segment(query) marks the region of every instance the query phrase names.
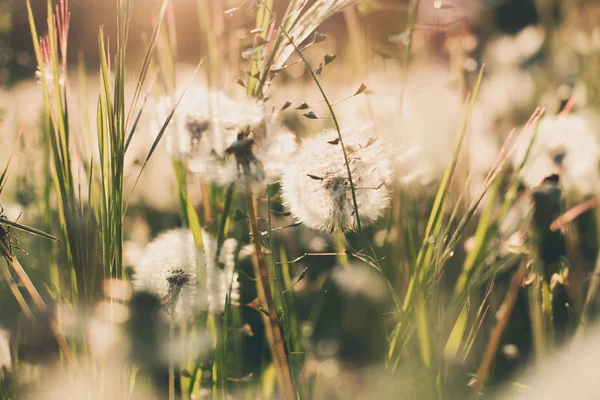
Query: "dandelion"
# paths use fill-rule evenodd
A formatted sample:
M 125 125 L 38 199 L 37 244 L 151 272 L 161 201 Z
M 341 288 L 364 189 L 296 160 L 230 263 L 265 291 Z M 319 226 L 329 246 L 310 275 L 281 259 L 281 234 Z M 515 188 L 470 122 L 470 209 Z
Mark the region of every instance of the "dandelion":
M 175 122 L 166 135 L 166 147 L 171 156 L 184 162 L 190 172 L 200 175 L 209 182 L 225 185 L 236 183 L 244 186 L 249 182 L 253 184 L 271 183 L 279 178 L 285 161 L 296 149 L 295 136 L 280 125 L 271 117 L 266 116 L 260 104 L 250 99 L 234 100 L 219 92 L 200 87 L 186 94 L 175 115 Z M 162 124 L 173 107 L 174 101 L 170 98 L 162 98 L 158 104 L 157 122 Z
M 395 177 L 402 185 L 413 183 L 425 184 L 436 178 L 442 176 L 450 157 L 448 149 L 452 147 L 456 133 L 460 127 L 461 109 L 461 101 L 458 91 L 452 87 L 451 72 L 442 65 L 421 63 L 412 68 L 405 86 L 397 84 L 402 78 L 401 70 L 394 71 L 384 74 L 374 74 L 367 79 L 371 93 L 345 101 L 337 106 L 336 113 L 339 119 L 348 123 L 343 128 L 351 127 L 362 121 L 372 122 L 379 137 L 396 150 L 389 155 Z
M 521 173 L 521 177 L 525 185 L 530 188 L 534 188 L 547 176 L 553 174 L 560 174 L 565 195 L 580 197 L 595 193 L 600 189 L 600 173 L 598 169 L 598 163 L 600 159 L 600 145 L 592 127 L 585 118 L 577 114 L 548 116 L 541 120 L 537 129 L 537 135 L 534 140 L 527 162 Z M 535 130 L 533 128 L 528 130 L 519 137 L 513 157 L 514 164 L 519 165 L 524 158 Z
M 291 158 L 282 178 L 283 195 L 289 208 L 296 219 L 311 228 L 324 231 L 343 230 L 352 230 L 356 227 L 352 194 L 347 169 L 341 147 L 336 133 L 329 130 L 303 141 L 297 154 Z M 368 225 L 377 219 L 388 205 L 389 199 L 386 185 L 389 181 L 390 166 L 381 144 L 377 142 L 375 137 L 367 137 L 364 131 L 360 131 L 355 134 L 347 136 L 344 141 L 353 182 L 361 224 Z
M 484 57 L 487 63 L 491 66 L 518 66 L 527 62 L 540 51 L 545 39 L 545 35 L 543 27 L 539 26 L 529 25 L 524 28 L 515 35 L 501 35 L 494 38 L 487 44 Z
M 197 285 L 199 270 L 205 263 L 205 257 L 195 244 L 192 232 L 187 229 L 174 229 L 162 233 L 147 246 L 135 269 L 135 274 L 133 282 L 135 290 L 146 290 L 158 296 L 165 311 L 177 320 L 192 316 L 201 302 Z
M 535 107 L 535 88 L 532 75 L 517 68 L 503 68 L 493 72 L 483 80 L 478 96 L 473 121 L 474 130 L 483 131 L 488 134 L 493 134 L 497 136 L 506 136 L 514 126 L 526 123 Z
M 218 243 L 214 236 L 206 232 L 202 233 L 205 252 L 199 250 L 189 229 L 174 229 L 161 234 L 147 246 L 135 269 L 134 286 L 138 291 L 145 290 L 155 294 L 161 301 L 163 308 L 177 320 L 189 317 L 207 303 L 210 314 L 218 314 L 224 312 L 226 296 L 229 292 L 232 301 L 239 301 L 237 274 L 234 274 L 236 239 L 225 239 L 217 256 Z

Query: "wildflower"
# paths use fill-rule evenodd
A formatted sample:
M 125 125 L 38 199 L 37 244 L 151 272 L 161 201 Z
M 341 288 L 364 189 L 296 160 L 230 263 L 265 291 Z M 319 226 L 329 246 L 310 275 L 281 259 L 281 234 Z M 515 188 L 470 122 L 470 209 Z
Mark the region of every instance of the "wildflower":
M 221 92 L 211 91 L 205 88 L 198 88 L 185 96 L 175 115 L 175 123 L 169 129 L 166 139 L 167 150 L 175 158 L 184 162 L 190 172 L 198 174 L 208 181 L 223 185 L 238 183 L 244 186 L 248 183 L 269 183 L 279 178 L 283 164 L 296 147 L 294 136 L 271 118 L 267 118 L 260 104 L 249 99 L 237 100 L 230 99 Z M 175 103 L 169 98 L 162 98 L 158 104 L 158 123 L 163 124 Z
M 504 66 L 508 65 L 517 66 L 521 65 L 527 62 L 538 53 L 541 49 L 545 39 L 544 29 L 540 26 L 529 25 L 524 28 L 515 35 L 501 35 L 490 40 L 486 47 L 486 52 L 483 59 L 492 66 Z
M 217 255 L 217 241 L 215 237 L 205 232 L 203 233 L 203 241 L 207 256 L 206 273 L 206 289 L 209 307 L 209 311 L 213 314 L 224 313 L 226 302 L 226 296 L 229 294 L 231 301 L 235 302 L 239 300 L 239 290 L 238 274 L 234 272 L 235 262 L 235 250 L 237 247 L 237 242 L 234 238 L 229 238 L 224 241 Z
M 458 91 L 452 88 L 451 74 L 448 69 L 439 65 L 422 63 L 412 69 L 405 86 L 393 83 L 402 81 L 402 72 L 393 71 L 384 75 L 378 74 L 368 78 L 370 93 L 345 101 L 337 106 L 336 113 L 339 120 L 346 121 L 352 126 L 361 121 L 372 122 L 379 137 L 395 149 L 390 156 L 395 178 L 402 184 L 418 183 L 426 184 L 436 177 L 441 177 L 450 159 L 454 138 L 460 125 L 461 113 L 461 102 Z
M 317 230 L 332 231 L 337 228 L 344 230 L 350 230 L 355 228 L 354 202 L 346 165 L 340 143 L 334 131 L 326 131 L 303 141 L 297 154 L 291 158 L 282 178 L 283 195 L 294 217 L 307 226 Z M 363 130 L 355 134 L 347 136 L 344 141 L 361 223 L 366 225 L 375 221 L 387 206 L 389 201 L 386 185 L 389 180 L 389 163 L 380 143 L 374 137 L 368 138 Z
M 580 115 L 574 114 L 555 116 L 548 116 L 542 119 L 537 128 L 537 134 L 534 140 L 525 166 L 521 172 L 521 177 L 525 185 L 530 188 L 534 188 L 547 176 L 554 173 L 559 174 L 565 194 L 580 197 L 597 192 L 600 188 L 600 173 L 598 169 L 598 163 L 600 159 L 600 146 L 593 130 L 587 120 Z M 513 157 L 514 164 L 519 165 L 526 155 L 529 145 L 536 130 L 532 128 L 523 133 L 518 139 Z
M 478 96 L 472 122 L 474 130 L 486 133 L 504 137 L 516 126 L 526 123 L 535 107 L 534 83 L 531 75 L 517 68 L 503 68 L 494 71 L 483 80 Z
M 187 229 L 174 229 L 161 234 L 147 246 L 135 269 L 134 286 L 137 290 L 146 290 L 158 296 L 164 309 L 175 319 L 182 319 L 192 316 L 198 308 L 200 302 L 197 284 L 200 267 L 205 264 L 205 256 L 196 246 L 192 233 Z

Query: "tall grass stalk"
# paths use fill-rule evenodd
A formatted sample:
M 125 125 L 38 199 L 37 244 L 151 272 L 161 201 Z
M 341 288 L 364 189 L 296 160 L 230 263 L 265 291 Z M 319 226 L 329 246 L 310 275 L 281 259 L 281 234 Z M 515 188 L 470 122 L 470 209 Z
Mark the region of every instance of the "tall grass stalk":
M 39 75 L 43 92 L 46 119 L 45 126 L 49 127 L 47 134 L 51 150 L 53 171 L 53 185 L 57 196 L 58 212 L 68 257 L 68 265 L 69 281 L 76 284 L 70 289 L 74 299 L 78 297 L 85 302 L 93 290 L 95 271 L 92 248 L 85 238 L 84 225 L 91 222 L 85 220 L 94 216 L 83 211 L 78 195 L 81 182 L 77 182 L 73 175 L 73 170 L 77 168 L 77 164 L 71 157 L 71 143 L 69 135 L 70 130 L 67 95 L 67 55 L 70 18 L 67 1 L 63 0 L 53 9 L 51 1 L 47 1 L 47 36 L 40 37 L 37 32 L 30 1 L 27 0 L 28 15 L 34 50 L 38 66 Z
M 257 290 L 261 304 L 267 306 L 266 315 L 263 316 L 273 358 L 273 362 L 277 371 L 277 376 L 280 387 L 283 392 L 286 399 L 290 400 L 296 398 L 296 394 L 288 365 L 283 338 L 276 307 L 271 290 L 269 268 L 263 253 L 261 239 L 261 233 L 258 226 L 258 221 L 256 212 L 255 201 L 251 194 L 250 183 L 248 186 L 248 210 L 250 225 L 250 230 L 253 236 L 255 254 L 254 267 L 255 276 L 257 280 L 256 284 Z
M 49 312 L 48 307 L 19 261 L 13 253 L 11 241 L 12 239 L 11 235 L 4 224 L 0 224 L 0 255 L 5 261 L 7 265 L 11 266 L 14 271 L 30 296 L 38 311 Z M 73 368 L 77 368 L 78 364 L 68 344 L 57 323 L 55 316 L 51 315 L 49 321 L 49 329 L 57 342 L 67 363 Z M 21 294 L 8 270 L 5 270 L 5 276 L 10 286 L 12 291 L 26 316 L 33 319 L 34 315 Z M 3 217 L 2 221 L 7 221 Z
M 130 25 L 133 8 L 133 0 L 117 0 L 118 17 L 117 22 L 117 39 L 114 69 L 110 69 L 111 55 L 105 43 L 103 28 L 99 34 L 99 49 L 101 62 L 100 75 L 101 88 L 97 108 L 97 124 L 98 148 L 100 157 L 101 207 L 101 225 L 104 273 L 105 277 L 126 277 L 123 265 L 123 221 L 126 208 L 124 201 L 124 180 L 125 154 L 127 145 L 137 126 L 133 117 L 138 111 L 137 106 L 147 75 L 153 54 L 157 45 L 161 24 L 167 10 L 168 0 L 163 1 L 137 80 L 136 87 L 128 111 L 126 106 L 125 91 L 125 66 Z M 147 162 L 155 147 L 156 142 L 145 161 Z M 111 79 L 114 71 L 114 83 L 111 91 Z
M 290 376 L 295 393 L 299 393 L 300 389 L 297 384 L 295 367 L 292 352 L 295 347 L 295 343 L 292 343 L 295 336 L 292 332 L 290 319 L 294 318 L 291 315 L 292 310 L 289 305 L 285 294 L 286 281 L 283 275 L 283 264 L 280 268 L 278 264 L 276 254 L 278 253 L 273 232 L 272 222 L 271 195 L 271 191 L 267 187 L 267 204 L 268 216 L 267 220 L 268 230 L 269 244 L 271 259 L 270 271 L 274 273 L 277 292 L 280 298 L 282 314 L 281 321 L 282 319 L 283 336 L 287 352 L 287 361 L 289 368 Z M 274 186 L 269 187 L 273 188 Z
M 282 23 L 276 19 L 267 3 L 263 0 L 261 0 L 261 4 L 268 11 L 270 16 L 277 24 L 283 36 L 288 40 L 290 45 L 293 46 L 294 52 L 299 56 L 317 87 L 326 104 L 332 118 L 339 141 L 348 175 L 348 180 L 352 197 L 355 219 L 357 228 L 357 232 L 361 241 L 363 250 L 366 251 L 366 247 L 364 244 L 364 240 L 356 196 L 356 191 L 351 172 L 348 158 L 348 154 L 344 142 L 341 131 L 340 126 L 332 105 L 321 84 L 318 78 L 302 52 L 294 42 L 298 38 L 292 38 L 287 31 Z
M 524 258 L 521 262 L 519 268 L 514 274 L 511 281 L 510 286 L 503 302 L 500 307 L 501 315 L 497 317 L 497 321 L 488 344 L 485 350 L 475 378 L 474 387 L 475 393 L 479 393 L 484 384 L 498 349 L 502 335 L 508 323 L 509 318 L 515 305 L 522 282 L 526 275 L 529 262 Z

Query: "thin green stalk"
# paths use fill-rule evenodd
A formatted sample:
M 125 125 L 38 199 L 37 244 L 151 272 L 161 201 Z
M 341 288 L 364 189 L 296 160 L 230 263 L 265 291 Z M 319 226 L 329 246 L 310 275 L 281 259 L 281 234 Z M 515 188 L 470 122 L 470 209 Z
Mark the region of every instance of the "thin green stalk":
M 546 351 L 544 320 L 542 312 L 541 280 L 542 278 L 538 276 L 534 282 L 529 285 L 528 291 L 530 318 L 532 333 L 534 353 L 537 360 L 541 360 Z
M 335 231 L 334 239 L 336 243 L 336 253 L 338 253 L 338 263 L 341 265 L 348 265 L 348 257 L 346 253 L 347 252 L 346 243 L 346 238 L 344 233 L 342 229 L 338 227 Z
M 502 314 L 497 318 L 497 323 L 493 330 L 488 344 L 484 352 L 481 362 L 477 371 L 474 387 L 475 393 L 479 393 L 484 384 L 500 343 L 501 338 L 508 323 L 509 318 L 516 303 L 521 284 L 526 275 L 528 263 L 524 258 L 520 264 L 518 269 L 512 277 L 510 286 L 500 309 Z
M 301 51 L 294 42 L 280 21 L 276 19 L 271 10 L 263 0 L 261 2 L 269 12 L 271 16 L 277 23 L 282 33 L 294 48 L 295 51 L 301 59 L 315 84 L 318 88 L 327 106 L 335 126 L 341 148 L 343 154 L 349 182 L 353 203 L 354 212 L 356 220 L 357 230 L 362 246 L 363 251 L 366 251 L 366 247 L 364 244 L 364 237 L 363 237 L 355 189 L 346 148 L 342 135 L 339 123 L 334 111 L 331 103 L 315 73 Z
M 229 218 L 233 197 L 235 184 L 233 182 L 227 189 L 225 195 L 225 199 L 223 209 L 223 213 L 220 220 L 218 232 L 217 237 L 217 244 L 216 257 L 218 260 L 222 249 L 222 247 L 225 238 L 227 222 Z
M 295 369 L 293 359 L 291 356 L 293 349 L 290 338 L 290 330 L 289 315 L 290 309 L 287 304 L 285 292 L 285 282 L 281 274 L 281 268 L 283 267 L 278 266 L 276 256 L 276 246 L 274 236 L 272 233 L 271 198 L 267 192 L 267 200 L 268 220 L 267 218 L 269 237 L 269 245 L 272 257 L 271 256 L 272 263 L 271 267 L 275 272 L 275 280 L 277 292 L 280 298 L 282 306 L 284 326 L 283 334 L 288 352 L 287 357 L 294 393 L 298 393 L 298 386 L 297 386 Z

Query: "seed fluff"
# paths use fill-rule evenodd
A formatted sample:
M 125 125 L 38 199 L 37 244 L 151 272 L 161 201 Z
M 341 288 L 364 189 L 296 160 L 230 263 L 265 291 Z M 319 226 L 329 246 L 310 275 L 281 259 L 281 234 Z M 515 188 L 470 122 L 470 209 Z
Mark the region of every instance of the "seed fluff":
M 303 141 L 298 151 L 290 160 L 281 180 L 283 193 L 286 203 L 296 220 L 313 229 L 324 231 L 332 231 L 338 228 L 345 230 L 354 230 L 356 225 L 353 199 L 342 149 L 335 131 L 329 130 Z M 390 164 L 381 144 L 375 137 L 368 135 L 365 129 L 357 129 L 358 132 L 345 136 L 344 142 L 354 186 L 360 219 L 363 225 L 369 225 L 377 219 L 388 205 L 389 199 L 387 188 L 390 177 Z

